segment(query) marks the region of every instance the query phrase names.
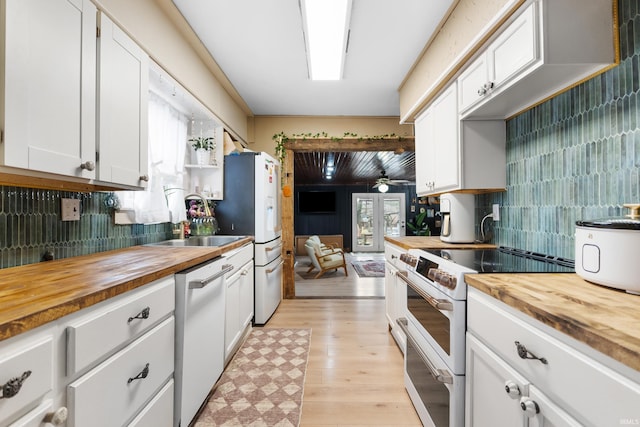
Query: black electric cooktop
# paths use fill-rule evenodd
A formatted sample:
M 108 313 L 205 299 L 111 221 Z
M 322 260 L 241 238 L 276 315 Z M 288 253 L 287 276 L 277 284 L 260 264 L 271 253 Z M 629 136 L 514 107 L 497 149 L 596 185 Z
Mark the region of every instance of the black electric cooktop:
M 536 273 L 540 272 L 571 273 L 575 272 L 573 260 L 505 247 L 500 247 L 496 249 L 456 249 L 426 250 L 430 253 L 481 273 Z

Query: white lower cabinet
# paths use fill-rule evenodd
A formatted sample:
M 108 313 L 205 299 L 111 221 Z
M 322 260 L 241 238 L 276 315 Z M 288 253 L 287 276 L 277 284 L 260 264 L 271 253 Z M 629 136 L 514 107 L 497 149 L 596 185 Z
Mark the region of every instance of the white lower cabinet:
M 17 425 L 30 425 L 27 420 L 31 419 L 34 414 L 29 414 L 24 418 L 18 421 L 16 420 L 35 408 L 42 403 L 44 398 L 52 392 L 54 385 L 54 328 L 45 328 L 45 332 L 34 334 L 36 336 L 17 339 L 12 339 L 4 346 L 0 348 L 0 407 L 0 426 L 6 426 L 13 422 L 17 422 Z
M 473 426 L 512 427 L 525 426 L 525 420 L 519 405 L 519 399 L 528 392 L 529 385 L 528 381 L 472 335 L 467 333 L 466 360 L 466 381 L 465 412 L 466 426 Z
M 234 265 L 234 269 L 230 276 L 225 279 L 226 283 L 225 304 L 225 349 L 224 354 L 225 360 L 225 364 L 230 360 L 239 346 L 246 330 L 252 322 L 254 313 L 254 274 L 253 245 L 246 245 L 235 253 L 229 257 L 229 262 Z
M 174 381 L 172 378 L 157 394 L 128 426 L 129 427 L 153 427 L 167 425 L 167 420 L 173 419 L 174 389 Z
M 123 425 L 140 411 L 145 405 L 172 376 L 174 361 L 174 318 L 170 317 L 152 330 L 68 386 L 69 427 L 95 426 L 109 427 Z M 165 419 L 164 425 L 171 426 L 172 418 Z
M 389 243 L 385 243 L 385 309 L 389 330 L 400 348 L 404 354 L 406 343 L 406 335 L 396 322 L 396 319 L 406 316 L 406 306 L 407 292 L 405 282 L 398 278 L 398 273 L 401 269 L 405 269 L 406 264 L 400 261 L 399 257 L 405 250 Z
M 572 338 L 559 339 L 555 331 L 547 331 L 548 326 L 469 286 L 467 300 L 466 422 L 467 427 L 502 426 L 584 426 L 595 427 L 620 425 L 631 420 L 631 424 L 640 422 L 640 383 L 622 374 L 623 369 L 613 363 L 606 365 L 600 362 L 603 357 L 595 350 L 571 345 Z M 520 411 L 520 420 L 516 415 Z

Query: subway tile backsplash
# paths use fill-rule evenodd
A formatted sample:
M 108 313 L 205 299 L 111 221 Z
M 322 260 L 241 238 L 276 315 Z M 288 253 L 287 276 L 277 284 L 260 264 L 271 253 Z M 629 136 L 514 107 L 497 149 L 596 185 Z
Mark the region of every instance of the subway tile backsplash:
M 50 251 L 56 259 L 88 254 L 164 240 L 171 237 L 171 225 L 166 223 L 149 225 L 114 225 L 112 212 L 104 204 L 107 193 L 82 193 L 0 186 L 0 268 L 29 264 L 42 261 L 45 252 Z M 71 198 L 80 199 L 81 207 L 80 221 L 61 221 L 61 198 Z
M 574 233 L 576 220 L 624 215 L 623 203 L 640 203 L 640 11 L 637 0 L 619 0 L 619 20 L 621 61 L 620 65 L 512 119 L 507 122 L 507 192 L 477 196 L 478 221 L 491 210 L 493 202 L 501 205 L 501 221 L 494 223 L 494 242 L 499 245 L 510 246 L 574 259 Z

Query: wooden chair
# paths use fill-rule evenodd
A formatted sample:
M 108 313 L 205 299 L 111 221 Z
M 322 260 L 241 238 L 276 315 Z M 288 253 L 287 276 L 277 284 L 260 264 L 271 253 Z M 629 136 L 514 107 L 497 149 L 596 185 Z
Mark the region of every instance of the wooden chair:
M 339 248 L 332 245 L 328 245 L 321 242 L 320 238 L 316 235 L 312 235 L 311 237 L 310 235 L 308 240 L 311 240 L 319 245 L 322 252 L 332 253 L 333 252 L 343 252 L 342 248 Z
M 310 238 L 305 243 L 305 247 L 312 263 L 307 273 L 311 272 L 316 267 L 319 271 L 314 278 L 316 279 L 321 277 L 326 271 L 335 270 L 342 267 L 344 270 L 346 276 L 348 276 L 345 258 L 343 251 L 340 249 L 330 249 L 326 246 L 323 250 L 320 244 Z

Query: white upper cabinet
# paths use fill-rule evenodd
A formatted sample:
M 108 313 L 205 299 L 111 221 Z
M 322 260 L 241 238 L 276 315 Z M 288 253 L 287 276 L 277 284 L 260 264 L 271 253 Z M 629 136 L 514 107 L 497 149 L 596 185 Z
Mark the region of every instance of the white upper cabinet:
M 98 137 L 97 145 L 98 157 L 98 169 L 97 180 L 134 187 L 146 187 L 148 180 L 148 115 L 149 59 L 147 54 L 129 37 L 105 15 L 100 14 L 100 35 L 98 39 Z
M 611 0 L 594 0 L 587 2 L 580 0 L 528 0 L 481 53 L 458 77 L 460 114 L 465 118 L 507 118 L 592 75 L 614 62 L 613 15 Z M 580 10 L 580 19 L 575 19 L 575 13 Z
M 460 120 L 458 112 L 458 93 L 455 82 L 446 88 L 424 112 L 416 118 L 415 126 L 416 180 L 416 191 L 419 196 L 425 196 L 460 190 L 504 190 L 506 183 L 505 129 L 504 120 Z
M 1 94 L 0 125 L 2 129 L 2 141 L 0 152 L 0 165 L 91 179 L 95 177 L 95 143 L 96 7 L 88 0 L 7 0 L 2 2 L 4 14 L 0 20 L 4 51 L 3 57 L 4 75 L 0 85 L 5 93 Z
M 416 189 L 418 195 L 428 194 L 441 192 L 458 187 L 459 183 L 459 153 L 458 132 L 457 95 L 455 82 L 447 88 L 431 105 L 431 106 L 416 119 L 415 132 L 416 142 L 415 146 L 416 158 Z

